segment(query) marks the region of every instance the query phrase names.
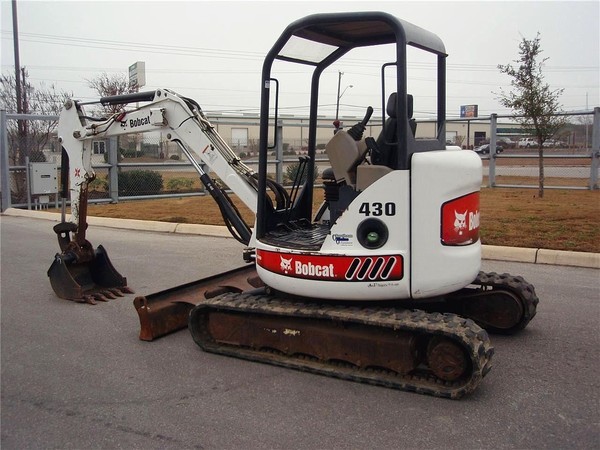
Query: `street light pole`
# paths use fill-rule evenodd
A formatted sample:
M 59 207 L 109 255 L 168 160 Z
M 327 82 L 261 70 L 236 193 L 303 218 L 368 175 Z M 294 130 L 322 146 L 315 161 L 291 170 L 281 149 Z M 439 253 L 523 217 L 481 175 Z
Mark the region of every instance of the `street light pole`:
M 340 94 L 341 78 L 344 72 L 338 71 L 338 80 L 337 93 L 336 112 L 335 120 L 337 121 L 338 120 L 339 112 Z
M 340 100 L 342 96 L 343 96 L 347 89 L 352 88 L 353 88 L 353 85 L 349 85 L 345 87 L 343 91 L 340 93 L 340 84 L 342 72 L 339 72 L 338 85 L 337 99 L 336 106 L 336 115 L 335 119 L 337 123 L 339 116 L 339 110 Z

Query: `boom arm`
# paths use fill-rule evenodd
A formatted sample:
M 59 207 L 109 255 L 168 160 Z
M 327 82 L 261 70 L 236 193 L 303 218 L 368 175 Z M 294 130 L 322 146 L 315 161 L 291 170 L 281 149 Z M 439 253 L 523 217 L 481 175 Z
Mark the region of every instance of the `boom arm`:
M 130 134 L 144 133 L 154 131 L 163 131 L 169 141 L 176 142 L 199 174 L 202 181 L 219 205 L 225 221 L 232 225 L 246 244 L 250 239 L 250 230 L 218 186 L 215 185 L 196 160 L 195 156 L 217 174 L 222 181 L 232 190 L 249 209 L 256 213 L 257 185 L 255 171 L 244 165 L 218 133 L 206 117 L 197 103 L 166 89 L 160 89 L 153 92 L 147 92 L 118 96 L 104 97 L 99 102 L 103 104 L 125 104 L 143 101 L 147 103 L 132 110 L 116 113 L 107 119 L 98 120 L 86 116 L 82 105 L 72 100 L 67 101 L 60 115 L 58 129 L 59 140 L 68 154 L 71 204 L 71 222 L 78 225 L 80 233 L 84 233 L 88 184 L 96 177 L 91 162 L 92 140 Z

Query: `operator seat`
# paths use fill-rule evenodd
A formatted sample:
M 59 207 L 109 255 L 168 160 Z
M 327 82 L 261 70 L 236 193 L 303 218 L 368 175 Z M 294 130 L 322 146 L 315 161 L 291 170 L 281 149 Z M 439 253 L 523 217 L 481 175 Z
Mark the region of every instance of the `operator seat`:
M 372 163 L 381 165 L 390 166 L 392 159 L 392 154 L 396 151 L 398 139 L 397 132 L 397 93 L 395 92 L 389 96 L 386 107 L 386 112 L 389 117 L 386 120 L 384 127 L 376 141 L 378 152 L 374 152 L 372 156 Z M 409 126 L 414 137 L 415 136 L 417 124 L 413 117 L 413 95 L 407 94 L 407 110 L 409 122 Z

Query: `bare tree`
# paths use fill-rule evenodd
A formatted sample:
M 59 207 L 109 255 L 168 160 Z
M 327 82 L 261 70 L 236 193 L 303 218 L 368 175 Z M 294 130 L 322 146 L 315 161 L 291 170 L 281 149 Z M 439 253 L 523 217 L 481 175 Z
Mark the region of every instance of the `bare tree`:
M 25 158 L 29 156 L 32 161 L 43 159 L 42 150 L 46 147 L 57 124 L 58 120 L 24 120 L 22 121 L 9 121 L 7 128 L 9 143 L 9 157 L 12 165 L 21 165 L 25 163 Z M 42 83 L 36 87 L 27 81 L 27 72 L 23 70 L 23 80 L 21 84 L 21 97 L 23 101 L 23 114 L 58 116 L 64 103 L 73 93 L 58 91 L 54 85 L 46 86 Z M 10 113 L 17 113 L 17 105 L 16 84 L 14 75 L 2 75 L 0 79 L 0 107 Z M 23 122 L 20 128 L 17 122 Z
M 28 157 L 31 162 L 42 162 L 46 160 L 43 151 L 49 144 L 58 120 L 9 120 L 7 124 L 8 154 L 10 165 L 24 165 Z M 22 114 L 58 116 L 64 102 L 73 94 L 57 90 L 54 85 L 47 86 L 42 83 L 37 87 L 27 81 L 27 71 L 22 68 L 22 77 L 20 97 L 22 104 Z M 5 110 L 9 113 L 17 113 L 17 93 L 15 77 L 14 75 L 2 75 L 0 79 L 0 108 Z M 23 173 L 16 173 L 13 182 L 13 193 L 16 201 L 24 200 L 26 193 L 25 177 Z
M 129 85 L 128 77 L 124 74 L 118 73 L 110 75 L 105 72 L 92 79 L 86 79 L 89 87 L 95 90 L 100 97 L 105 97 L 125 94 L 135 92 L 137 87 Z M 124 109 L 124 105 L 102 105 L 102 112 L 107 115 L 111 115 L 115 113 L 120 112 Z
M 519 58 L 513 62 L 518 66 L 508 65 L 498 65 L 500 72 L 508 75 L 512 78 L 511 82 L 512 90 L 507 93 L 501 89 L 499 100 L 502 105 L 513 110 L 514 119 L 524 127 L 530 129 L 537 140 L 539 157 L 539 197 L 542 198 L 544 194 L 544 178 L 543 143 L 552 136 L 566 123 L 563 116 L 556 116 L 562 111 L 558 100 L 564 89 L 558 89 L 552 90 L 544 80 L 542 69 L 543 65 L 548 58 L 538 61 L 538 57 L 542 53 L 539 32 L 534 39 L 530 40 L 523 38 L 519 46 Z

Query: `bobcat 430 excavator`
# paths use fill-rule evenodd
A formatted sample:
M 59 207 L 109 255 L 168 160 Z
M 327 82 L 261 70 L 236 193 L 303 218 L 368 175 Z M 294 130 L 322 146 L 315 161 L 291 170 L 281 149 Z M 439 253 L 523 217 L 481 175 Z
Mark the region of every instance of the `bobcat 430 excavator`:
M 61 248 L 48 272 L 52 286 L 59 297 L 92 303 L 129 292 L 126 279 L 115 270 L 101 245 L 95 250 L 85 237 L 88 186 L 95 176 L 91 163 L 91 140 L 134 133 L 161 131 L 185 153 L 219 207 L 232 234 L 244 244 L 245 265 L 225 273 L 133 300 L 141 322 L 140 339 L 150 340 L 188 326 L 195 342 L 206 351 L 352 380 L 456 399 L 474 390 L 491 367 L 492 348 L 486 330 L 510 334 L 525 327 L 535 314 L 538 300 L 533 287 L 521 277 L 480 272 L 479 200 L 482 171 L 481 160 L 475 153 L 445 146 L 445 48 L 438 36 L 383 12 L 313 14 L 289 25 L 266 56 L 262 69 L 259 167 L 256 173 L 240 161 L 217 132 L 196 102 L 166 89 L 102 98 L 99 103 L 115 105 L 138 104 L 108 118 L 90 118 L 84 111 L 84 102 L 68 101 L 60 116 L 58 132 L 63 148 L 63 187 L 70 183 L 71 219 L 55 226 Z M 322 72 L 351 50 L 378 46 L 392 47 L 393 61 L 378 67 L 376 76 L 381 80 L 381 119 L 373 120 L 382 131 L 378 138 L 362 138 L 374 110 L 369 107 L 363 120 L 347 130 L 339 129 L 325 147 L 332 168 L 323 172 L 324 203 L 313 212 L 318 103 Z M 302 158 L 300 173 L 289 192 L 267 176 L 269 143 L 276 142 L 280 81 L 271 74 L 274 64 L 285 67 L 301 65 L 309 74 L 310 104 L 307 157 Z M 437 117 L 434 138 L 416 138 L 412 96 L 407 93 L 407 50 L 410 46 L 431 55 L 437 65 Z M 256 220 L 252 228 L 241 218 L 222 183 L 255 213 Z M 207 172 L 214 172 L 223 183 L 215 182 Z

